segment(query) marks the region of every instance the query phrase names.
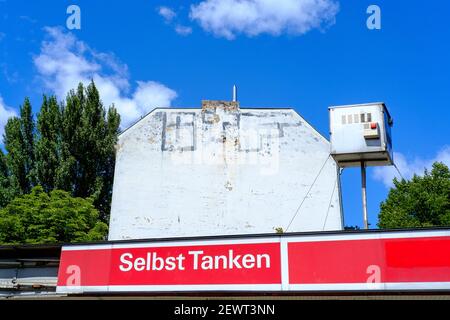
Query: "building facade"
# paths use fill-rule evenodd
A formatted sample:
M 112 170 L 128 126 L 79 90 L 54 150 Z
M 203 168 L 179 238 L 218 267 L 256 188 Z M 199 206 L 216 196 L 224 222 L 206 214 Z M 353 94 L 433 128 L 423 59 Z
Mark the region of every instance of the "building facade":
M 118 142 L 111 214 L 109 240 L 191 236 L 199 236 L 285 232 L 340 230 L 343 228 L 338 167 L 330 155 L 330 144 L 293 109 L 240 108 L 238 102 L 218 101 L 202 101 L 202 109 L 155 109 L 120 135 Z

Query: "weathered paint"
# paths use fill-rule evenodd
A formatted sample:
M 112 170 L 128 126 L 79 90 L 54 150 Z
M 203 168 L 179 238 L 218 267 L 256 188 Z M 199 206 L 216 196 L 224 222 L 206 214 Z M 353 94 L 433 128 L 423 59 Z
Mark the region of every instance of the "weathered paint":
M 231 103 L 204 101 L 202 109 L 156 109 L 120 135 L 118 143 L 109 236 L 110 240 L 185 236 L 266 233 L 281 227 L 283 231 L 341 230 L 342 226 L 338 170 L 335 162 L 330 156 L 330 143 L 316 131 L 292 109 L 241 109 Z

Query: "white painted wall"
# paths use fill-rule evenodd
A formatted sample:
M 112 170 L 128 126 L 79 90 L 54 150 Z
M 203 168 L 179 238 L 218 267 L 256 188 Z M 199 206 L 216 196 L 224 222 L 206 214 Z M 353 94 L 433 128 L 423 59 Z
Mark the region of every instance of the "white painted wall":
M 109 236 L 109 240 L 189 236 L 262 233 L 275 232 L 276 227 L 290 232 L 299 231 L 342 230 L 342 218 L 337 164 L 330 156 L 330 146 L 328 141 L 320 135 L 292 109 L 249 109 L 227 110 L 218 108 L 204 110 L 198 109 L 156 109 L 122 134 L 118 141 Z M 307 196 L 299 211 L 295 214 L 306 194 Z M 308 195 L 307 193 L 317 176 L 316 182 Z M 286 229 L 295 215 L 292 225 Z

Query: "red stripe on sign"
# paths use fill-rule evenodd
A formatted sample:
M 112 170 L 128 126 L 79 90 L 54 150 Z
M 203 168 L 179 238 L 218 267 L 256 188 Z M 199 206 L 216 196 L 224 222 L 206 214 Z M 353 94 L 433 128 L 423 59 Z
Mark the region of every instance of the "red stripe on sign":
M 386 271 L 386 282 L 445 282 L 450 281 L 450 239 L 447 237 L 431 237 L 429 238 L 401 239 L 387 239 L 383 241 L 385 251 Z
M 445 282 L 450 281 L 450 239 L 446 237 L 425 237 L 427 238 L 352 240 L 309 242 L 296 242 L 288 243 L 289 267 L 290 284 L 358 283 L 375 282 Z
M 80 268 L 81 278 L 81 286 L 132 285 L 173 285 L 228 284 L 281 284 L 281 274 L 280 247 L 279 243 L 266 243 L 262 244 L 240 244 L 158 247 L 118 248 L 107 250 L 89 250 L 63 251 L 58 279 L 58 286 L 66 286 L 72 274 L 66 269 L 76 262 Z
M 379 264 L 381 260 L 381 249 L 379 241 L 369 240 L 357 240 L 349 241 L 297 242 L 288 243 L 288 248 L 289 274 L 290 284 L 312 284 L 335 283 L 351 283 L 366 282 L 367 276 L 366 270 L 369 265 L 375 264 Z

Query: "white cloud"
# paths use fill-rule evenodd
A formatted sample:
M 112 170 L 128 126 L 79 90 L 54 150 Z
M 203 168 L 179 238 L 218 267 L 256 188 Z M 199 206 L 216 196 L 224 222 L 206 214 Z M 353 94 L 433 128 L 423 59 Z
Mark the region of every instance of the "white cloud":
M 166 24 L 173 26 L 176 33 L 183 36 L 186 36 L 192 33 L 192 28 L 188 26 L 181 25 L 176 23 L 177 13 L 172 9 L 168 7 L 162 6 L 161 6 L 157 8 L 158 14 L 164 18 Z
M 79 40 L 72 34 L 63 32 L 60 28 L 52 28 L 46 27 L 46 31 L 50 40 L 42 42 L 40 53 L 34 57 L 34 62 L 40 77 L 46 88 L 54 92 L 62 100 L 69 90 L 76 88 L 79 82 L 87 84 L 93 79 L 100 93 L 104 105 L 109 106 L 114 103 L 121 116 L 121 128 L 126 127 L 143 115 L 156 107 L 169 107 L 177 95 L 175 91 L 155 81 L 137 81 L 137 85 L 133 92 L 130 92 L 130 84 L 127 65 L 123 64 L 111 53 L 96 52 L 85 43 Z
M 4 128 L 9 118 L 18 115 L 16 111 L 13 109 L 5 105 L 5 104 L 2 97 L 0 95 L 0 144 L 4 142 L 3 141 Z
M 435 157 L 429 159 L 419 158 L 415 158 L 411 161 L 408 161 L 404 155 L 395 151 L 394 156 L 394 161 L 405 179 L 409 179 L 415 175 L 423 175 L 425 168 L 431 171 L 432 164 L 437 161 L 442 162 L 448 166 L 450 166 L 450 146 L 444 146 L 436 155 Z M 400 180 L 400 176 L 394 166 L 387 166 L 385 167 L 375 167 L 373 174 L 373 178 L 384 183 L 386 187 L 392 187 L 393 185 L 392 180 L 396 177 Z
M 192 33 L 192 28 L 187 26 L 178 25 L 174 27 L 176 28 L 175 29 L 176 33 L 181 35 L 184 36 L 188 35 Z
M 312 29 L 333 24 L 335 23 L 335 17 L 339 9 L 339 5 L 337 1 L 333 0 L 204 0 L 198 4 L 191 6 L 190 16 L 192 20 L 197 21 L 203 29 L 217 36 L 226 38 L 230 40 L 235 38 L 239 34 L 244 34 L 248 36 L 256 36 L 260 34 L 268 34 L 276 36 L 285 33 L 296 35 L 304 34 Z
M 168 7 L 162 6 L 158 8 L 158 14 L 163 17 L 166 23 L 170 23 L 176 16 L 177 15 L 175 11 Z

